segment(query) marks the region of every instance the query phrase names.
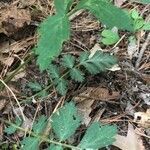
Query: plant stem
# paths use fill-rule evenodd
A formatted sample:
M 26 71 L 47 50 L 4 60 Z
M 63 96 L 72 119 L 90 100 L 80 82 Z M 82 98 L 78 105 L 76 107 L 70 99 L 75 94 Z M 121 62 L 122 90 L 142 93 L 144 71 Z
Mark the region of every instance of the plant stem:
M 24 63 L 18 66 L 19 67 L 15 69 L 14 72 L 4 79 L 4 82 L 7 83 L 16 75 L 21 68 L 22 68 L 33 58 L 34 54 L 32 52 L 30 55 Z M 0 90 L 3 90 L 4 86 L 5 87 L 1 82 L 0 84 Z M 28 53 L 28 55 L 29 55 L 29 54 Z
M 16 125 L 17 124 L 12 123 L 7 120 L 5 120 L 1 118 L 0 117 L 0 121 L 5 122 L 5 123 L 10 125 L 14 127 L 19 130 L 24 131 L 22 132 L 28 133 L 33 136 L 37 138 L 39 138 L 43 141 L 50 143 L 54 143 L 53 144 L 65 147 L 70 148 L 76 150 L 80 150 L 82 149 L 74 146 L 59 142 L 51 140 L 44 136 L 42 136 L 33 132 L 29 130 L 27 130 Z

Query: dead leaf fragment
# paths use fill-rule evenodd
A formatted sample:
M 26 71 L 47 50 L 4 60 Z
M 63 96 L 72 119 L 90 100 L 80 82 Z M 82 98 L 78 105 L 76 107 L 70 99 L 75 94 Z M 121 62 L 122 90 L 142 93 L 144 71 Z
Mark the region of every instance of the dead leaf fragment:
M 145 148 L 142 141 L 141 137 L 137 134 L 136 133 L 132 125 L 130 124 L 128 124 L 128 131 L 127 136 L 122 136 L 117 134 L 116 139 L 116 141 L 112 144 L 115 146 L 121 149 L 122 150 L 145 150 Z
M 114 3 L 116 6 L 121 7 L 123 3 L 127 1 L 128 0 L 115 0 Z
M 82 102 L 77 104 L 77 108 L 79 113 L 82 117 L 82 124 L 86 124 L 84 125 L 88 126 L 91 120 L 91 117 L 89 116 L 92 110 L 92 108 L 91 107 L 94 101 L 95 100 L 85 100 L 87 101 L 82 101 Z
M 134 115 L 134 121 L 137 123 L 141 126 L 145 128 L 150 128 L 150 109 L 146 109 L 148 110 L 145 112 L 136 112 Z
M 30 24 L 31 18 L 30 12 L 26 9 L 20 9 L 16 7 L 18 6 L 12 6 L 14 7 L 9 7 L 5 8 L 0 11 L 0 22 L 1 22 L 0 26 L 3 30 L 6 35 L 8 35 L 8 36 L 17 31 L 21 28 L 26 24 Z
M 92 99 L 97 100 L 108 101 L 118 99 L 120 97 L 120 93 L 116 91 L 112 91 L 111 94 L 108 89 L 99 87 L 88 87 L 87 90 L 86 90 L 78 95 L 78 96 L 74 98 L 76 102 L 83 101 L 87 99 Z

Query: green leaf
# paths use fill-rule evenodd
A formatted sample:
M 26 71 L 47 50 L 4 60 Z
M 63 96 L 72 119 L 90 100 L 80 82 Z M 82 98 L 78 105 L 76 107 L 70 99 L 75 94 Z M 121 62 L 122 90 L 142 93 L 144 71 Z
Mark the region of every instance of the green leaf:
M 65 55 L 64 55 L 62 59 L 62 65 L 65 67 L 69 68 L 73 68 L 73 67 L 75 63 L 75 57 L 69 54 Z
M 115 57 L 105 53 L 99 52 L 101 51 L 96 51 L 96 53 L 90 58 L 84 61 L 80 62 L 80 64 L 84 66 L 90 73 L 94 74 L 98 73 L 102 71 L 104 71 L 110 68 L 117 63 L 117 61 Z
M 139 14 L 137 10 L 135 9 L 134 8 L 131 12 L 131 17 L 136 20 L 137 19 L 139 18 Z
M 51 144 L 49 148 L 46 150 L 63 150 L 62 146 Z
M 69 10 L 73 2 L 73 0 L 54 0 L 55 8 L 56 8 L 56 12 L 60 14 L 66 14 Z
M 82 63 L 86 61 L 87 60 L 88 60 L 90 53 L 87 51 L 85 52 L 80 53 L 79 59 L 80 63 Z
M 103 36 L 102 41 L 103 44 L 107 45 L 111 45 L 117 43 L 119 39 L 119 37 L 118 33 L 116 33 L 111 30 L 103 30 L 101 34 Z
M 146 4 L 150 4 L 150 0 L 130 0 L 130 1 L 139 3 Z
M 78 69 L 76 68 L 72 68 L 70 71 L 70 75 L 73 80 L 80 82 L 82 82 L 84 79 L 83 73 Z
M 68 89 L 67 85 L 67 81 L 63 79 L 58 79 L 60 80 L 55 81 L 57 80 L 54 80 L 55 84 L 57 85 L 56 88 L 59 93 L 59 94 L 64 95 L 66 94 Z
M 17 131 L 16 127 L 15 127 L 12 125 L 8 126 L 7 128 L 5 128 L 4 132 L 8 134 L 12 134 L 16 132 Z M 20 126 L 22 124 L 22 120 L 20 118 L 16 117 L 14 124 L 17 126 Z
M 74 104 L 75 103 L 69 102 L 71 103 L 67 103 L 64 107 L 60 108 L 57 112 L 52 115 L 51 119 L 52 121 L 51 120 L 52 129 L 53 129 L 55 134 L 56 134 L 60 141 L 63 141 L 67 139 L 72 135 L 73 135 L 78 127 L 79 127 L 80 123 L 80 118 L 77 113 L 77 110 Z
M 76 10 L 77 9 L 87 9 L 100 21 L 107 26 L 107 27 L 112 28 L 115 26 L 119 28 L 120 29 L 131 31 L 133 31 L 132 21 L 128 15 L 122 10 L 113 5 L 109 2 L 102 0 L 81 0 L 77 6 Z
M 37 92 L 42 90 L 42 86 L 37 82 L 32 83 L 34 82 L 29 82 L 28 85 L 28 87 L 32 89 L 33 91 Z
M 39 65 L 41 71 L 42 71 L 48 68 L 51 61 L 61 53 L 61 50 L 63 42 L 68 40 L 70 37 L 70 23 L 67 16 L 65 15 L 63 16 L 58 14 L 54 16 L 48 16 L 46 20 L 42 22 L 38 31 L 39 37 L 40 35 L 37 45 L 37 49 L 36 47 L 35 52 L 38 56 L 37 60 L 37 64 Z
M 115 141 L 114 136 L 116 135 L 117 131 L 116 127 L 114 126 L 104 125 L 106 126 L 100 126 L 98 122 L 96 122 L 92 124 L 87 130 L 83 138 L 78 146 L 79 147 L 83 149 L 89 149 L 94 150 L 107 146 L 111 144 Z
M 58 67 L 56 65 L 50 64 L 48 69 L 47 70 L 47 71 L 50 75 L 52 79 L 59 79 L 60 77 L 60 73 Z
M 149 31 L 150 29 L 150 22 L 146 22 L 142 28 L 144 30 Z
M 134 20 L 134 29 L 135 31 L 141 29 L 144 25 L 144 19 L 142 18 L 140 19 Z
M 39 144 L 40 140 L 36 137 L 25 137 L 21 142 L 22 145 L 21 150 L 39 150 Z
M 47 124 L 47 120 L 46 116 L 43 115 L 41 116 L 40 117 L 33 125 L 33 129 L 34 133 L 37 133 L 38 134 L 42 132 L 45 128 Z

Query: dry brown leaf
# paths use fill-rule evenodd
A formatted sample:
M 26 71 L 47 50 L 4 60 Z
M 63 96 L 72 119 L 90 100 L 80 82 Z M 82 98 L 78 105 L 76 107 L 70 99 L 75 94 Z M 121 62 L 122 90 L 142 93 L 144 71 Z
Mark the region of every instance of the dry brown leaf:
M 116 141 L 112 144 L 115 146 L 121 149 L 122 150 L 145 150 L 145 148 L 143 144 L 142 140 L 138 134 L 137 135 L 132 125 L 130 124 L 128 124 L 128 131 L 127 136 L 123 136 L 119 135 L 116 136 Z
M 5 59 L 3 63 L 7 66 L 11 66 L 14 61 L 14 57 L 8 57 L 7 59 L 6 57 L 6 61 Z
M 148 110 L 145 112 L 136 112 L 134 115 L 134 121 L 137 123 L 141 126 L 145 128 L 150 128 L 150 109 L 146 109 Z
M 127 1 L 128 0 L 114 0 L 114 4 L 119 7 L 121 7 L 123 3 Z
M 6 104 L 6 100 L 4 99 L 0 99 L 0 111 L 4 108 Z
M 1 22 L 0 26 L 3 30 L 4 33 L 9 36 L 10 35 L 15 32 L 19 30 L 18 29 L 22 28 L 25 24 L 30 24 L 31 18 L 30 12 L 26 9 L 20 9 L 16 7 L 18 6 L 12 6 L 1 10 L 0 13 L 0 22 Z
M 82 117 L 82 123 L 86 125 L 87 126 L 88 126 L 91 120 L 91 117 L 89 116 L 92 110 L 92 108 L 91 107 L 94 101 L 95 100 L 85 100 L 87 101 L 83 101 L 77 104 L 77 108 L 79 113 Z
M 86 90 L 78 95 L 78 97 L 73 98 L 76 100 L 74 101 L 80 102 L 78 101 L 83 101 L 87 99 L 92 99 L 106 101 L 115 100 L 119 98 L 120 97 L 120 93 L 116 91 L 114 91 L 110 94 L 108 89 L 99 87 L 95 88 L 97 87 L 88 87 L 87 90 Z

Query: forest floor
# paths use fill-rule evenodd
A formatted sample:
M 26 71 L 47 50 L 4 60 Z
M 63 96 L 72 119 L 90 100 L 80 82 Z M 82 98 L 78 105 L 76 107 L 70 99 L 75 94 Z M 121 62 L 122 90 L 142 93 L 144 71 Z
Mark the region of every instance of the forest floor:
M 79 112 L 83 117 L 83 127 L 77 131 L 78 139 L 79 139 L 83 129 L 95 120 L 105 124 L 116 124 L 119 130 L 119 134 L 127 138 L 127 139 L 133 143 L 128 143 L 139 147 L 135 150 L 140 150 L 144 149 L 149 150 L 150 146 L 150 34 L 148 31 L 140 30 L 135 33 L 131 33 L 124 31 L 119 32 L 119 41 L 111 46 L 105 45 L 101 42 L 101 33 L 104 28 L 91 14 L 86 11 L 83 11 L 73 18 L 71 27 L 72 31 L 71 40 L 65 43 L 63 49 L 63 53 L 70 53 L 76 55 L 82 51 L 87 50 L 99 49 L 105 52 L 110 53 L 116 56 L 118 60 L 118 66 L 108 71 L 94 76 L 90 75 L 86 77 L 84 83 L 78 83 L 74 82 L 70 83 L 69 91 L 65 96 L 61 96 L 56 92 L 55 88 L 49 90 L 49 94 L 43 98 L 37 98 L 32 95 L 37 94 L 27 85 L 30 83 L 38 83 L 44 87 L 49 81 L 48 74 L 40 72 L 38 65 L 36 65 L 36 56 L 31 61 L 27 62 L 37 42 L 37 29 L 41 21 L 49 15 L 53 15 L 55 12 L 53 1 L 49 0 L 0 0 L 0 78 L 1 82 L 0 87 L 2 87 L 0 93 L 0 149 L 14 149 L 14 145 L 20 141 L 24 135 L 17 133 L 10 135 L 4 132 L 7 125 L 4 119 L 13 122 L 16 116 L 20 116 L 22 110 L 26 118 L 25 126 L 31 126 L 32 122 L 39 116 L 43 115 L 50 116 L 54 110 L 61 106 L 67 101 L 72 99 L 76 99 L 76 105 L 79 110 Z M 144 5 L 136 3 L 130 3 L 125 0 L 115 1 L 116 6 L 131 10 L 135 8 L 144 19 L 146 21 L 150 21 L 150 5 Z M 111 145 L 110 149 L 115 150 L 120 150 L 116 147 Z M 130 37 L 135 37 L 135 40 Z

